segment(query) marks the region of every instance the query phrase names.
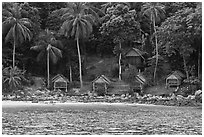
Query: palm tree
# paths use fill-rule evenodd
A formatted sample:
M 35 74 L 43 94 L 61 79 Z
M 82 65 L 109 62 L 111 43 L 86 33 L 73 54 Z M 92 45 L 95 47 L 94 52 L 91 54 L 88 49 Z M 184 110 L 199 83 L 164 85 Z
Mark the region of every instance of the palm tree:
M 47 88 L 49 88 L 50 84 L 49 70 L 50 66 L 49 64 L 50 62 L 50 58 L 51 60 L 54 64 L 58 61 L 59 56 L 60 57 L 62 57 L 62 54 L 60 49 L 58 48 L 62 46 L 60 42 L 56 40 L 53 34 L 54 34 L 54 32 L 47 29 L 46 30 L 39 34 L 39 40 L 35 46 L 31 47 L 31 49 L 38 51 L 39 51 L 39 53 L 37 57 L 37 61 L 40 61 L 47 53 Z
M 145 15 L 150 18 L 150 19 L 153 24 L 154 33 L 155 35 L 154 34 L 155 39 L 156 55 L 156 63 L 154 73 L 154 81 L 155 83 L 157 69 L 158 61 L 158 54 L 159 56 L 158 49 L 157 40 L 156 29 L 155 27 L 157 23 L 161 22 L 161 18 L 162 20 L 165 16 L 165 13 L 164 6 L 158 3 L 154 2 L 149 2 L 151 3 L 147 2 L 149 3 L 144 4 L 142 8 L 143 15 Z
M 17 88 L 21 85 L 22 80 L 24 80 L 25 79 L 24 74 L 26 72 L 21 70 L 15 66 L 14 68 L 10 66 L 10 67 L 3 68 L 3 72 L 2 70 L 3 76 L 3 83 L 8 84 L 11 91 L 12 90 L 13 90 Z
M 67 8 L 64 8 L 60 10 L 63 12 L 62 19 L 64 21 L 61 27 L 61 33 L 67 37 L 74 37 L 76 41 L 77 45 L 77 46 L 79 65 L 80 83 L 81 87 L 83 87 L 82 74 L 81 62 L 81 58 L 79 42 L 80 39 L 84 38 L 89 36 L 93 29 L 92 26 L 95 22 L 96 21 L 94 17 L 89 11 L 89 7 L 84 3 L 77 2 L 75 3 L 68 3 Z
M 13 6 L 12 6 L 7 9 L 3 9 L 2 14 L 3 19 L 2 28 L 3 36 L 5 36 L 5 41 L 6 43 L 12 40 L 13 44 L 13 69 L 15 66 L 15 53 L 16 45 L 20 44 L 21 43 L 25 40 L 31 40 L 32 33 L 31 32 L 29 29 L 31 26 L 31 21 L 27 18 L 22 18 L 21 13 L 21 7 L 16 3 L 14 3 Z

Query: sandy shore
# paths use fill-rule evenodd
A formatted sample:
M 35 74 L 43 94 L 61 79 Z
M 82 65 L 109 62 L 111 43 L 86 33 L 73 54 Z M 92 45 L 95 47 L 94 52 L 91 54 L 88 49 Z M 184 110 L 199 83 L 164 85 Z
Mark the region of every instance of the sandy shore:
M 2 105 L 3 109 L 5 107 L 19 107 L 26 106 L 24 107 L 33 106 L 54 106 L 52 105 L 57 106 L 71 106 L 76 105 L 80 106 L 95 105 L 93 106 L 98 105 L 109 105 L 118 106 L 116 105 L 123 106 L 159 106 L 161 105 L 146 104 L 130 103 L 115 103 L 99 102 L 90 102 L 86 103 L 80 102 L 73 102 L 69 101 L 71 102 L 60 103 L 59 101 L 55 101 L 52 103 L 49 101 L 41 101 L 37 103 L 33 103 L 30 101 L 2 101 Z

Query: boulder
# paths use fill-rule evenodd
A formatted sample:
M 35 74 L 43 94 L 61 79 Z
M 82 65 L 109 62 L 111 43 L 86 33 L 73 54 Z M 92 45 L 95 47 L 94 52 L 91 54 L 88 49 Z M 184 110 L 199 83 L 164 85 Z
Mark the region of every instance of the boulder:
M 195 96 L 200 96 L 201 95 L 202 97 L 202 90 L 198 90 L 195 92 Z
M 177 95 L 176 98 L 178 100 L 183 100 L 185 98 L 181 95 Z
M 202 92 L 203 91 L 199 90 L 195 92 L 195 97 L 196 101 L 202 102 Z
M 139 96 L 139 93 L 136 93 L 134 94 L 136 98 L 137 97 Z
M 39 90 L 37 90 L 33 93 L 38 96 L 39 96 L 45 93 Z
M 176 97 L 174 93 L 172 93 L 170 99 L 175 99 Z
M 32 100 L 32 103 L 38 103 L 38 101 L 39 100 L 36 99 Z
M 195 99 L 195 96 L 193 95 L 187 95 L 189 96 L 185 99 L 191 100 Z
M 125 94 L 123 94 L 122 93 L 121 98 L 125 98 Z

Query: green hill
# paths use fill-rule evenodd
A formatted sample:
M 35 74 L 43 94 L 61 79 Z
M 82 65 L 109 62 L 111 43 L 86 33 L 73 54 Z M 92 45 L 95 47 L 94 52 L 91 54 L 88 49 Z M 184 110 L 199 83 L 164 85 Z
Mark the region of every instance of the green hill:
M 102 58 L 95 56 L 88 56 L 87 59 L 86 68 L 85 66 L 86 70 L 86 73 L 83 78 L 85 82 L 86 81 L 90 81 L 94 80 L 97 76 L 102 75 L 104 75 L 110 78 L 112 78 L 111 70 L 116 66 L 117 66 L 117 61 L 115 57 L 106 57 Z

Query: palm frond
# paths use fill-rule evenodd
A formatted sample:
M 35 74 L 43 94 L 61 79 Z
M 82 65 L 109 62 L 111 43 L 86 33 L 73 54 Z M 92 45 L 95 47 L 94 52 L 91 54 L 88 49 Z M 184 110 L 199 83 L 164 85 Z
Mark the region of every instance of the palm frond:
M 76 26 L 71 26 L 72 30 L 71 28 L 71 36 L 74 36 L 76 32 Z
M 88 20 L 91 24 L 95 24 L 94 19 L 94 17 L 90 14 L 86 15 L 84 15 L 83 18 L 84 19 Z
M 72 23 L 73 25 L 74 20 L 67 20 L 69 21 L 65 21 L 62 25 L 61 29 L 60 30 L 61 34 L 65 35 L 66 36 L 71 35 L 69 34 L 72 28 Z
M 150 2 L 146 3 L 145 3 L 142 8 L 142 11 L 143 15 L 148 16 L 146 17 L 150 18 L 152 17 L 156 22 L 160 22 L 162 18 L 163 20 L 165 16 L 165 12 L 164 7 L 162 4 L 151 2 L 153 3 L 148 3 Z
M 27 18 L 23 18 L 19 20 L 19 22 L 27 27 L 32 27 L 30 19 Z
M 26 40 L 27 39 L 27 35 L 28 35 L 30 34 L 26 34 L 25 30 L 26 31 L 24 28 L 23 30 L 23 26 L 21 24 L 17 23 L 17 31 L 18 37 L 17 35 L 19 42 L 20 40 L 20 44 L 24 39 Z
M 88 13 L 92 14 L 94 17 L 93 19 L 95 23 L 98 23 L 99 21 L 99 16 L 92 8 L 88 8 Z
M 3 22 L 6 18 L 10 17 L 14 16 L 13 15 L 9 10 L 3 9 L 2 8 L 2 12 Z
M 88 31 L 89 31 L 86 26 L 85 22 L 81 21 L 80 23 L 81 35 L 85 37 L 88 36 Z
M 52 15 L 57 16 L 61 16 L 65 14 L 66 13 L 71 12 L 71 9 L 69 8 L 62 8 L 57 10 L 56 10 L 51 13 Z
M 73 23 L 72 26 L 76 26 L 77 22 L 78 24 L 79 18 L 77 18 L 79 17 L 75 18 Z
M 27 37 L 26 36 L 25 40 L 28 39 L 30 41 L 32 37 L 32 32 L 29 30 L 31 29 L 29 29 L 24 25 L 22 25 L 23 29 L 25 30 L 25 34 Z
M 58 59 L 52 48 L 47 52 L 49 52 L 51 61 L 52 61 L 55 65 Z
M 13 17 L 8 17 L 8 19 L 7 17 L 5 21 L 3 21 L 2 25 L 9 24 L 15 24 L 16 23 L 16 19 Z
M 13 27 L 11 27 L 7 34 L 5 38 L 5 42 L 7 43 L 11 40 L 9 39 L 12 39 L 13 33 Z
M 43 43 L 42 45 L 36 45 L 31 47 L 31 48 L 29 49 L 38 51 L 45 50 L 45 46 L 46 47 Z
M 74 36 L 75 38 L 84 37 L 88 36 L 90 33 L 88 33 L 93 31 L 92 26 L 96 21 L 96 19 L 98 16 L 94 8 L 89 5 L 89 3 L 79 2 L 75 2 L 77 3 L 72 3 L 68 4 L 67 8 L 71 9 L 62 15 L 62 18 L 66 21 L 64 21 L 60 30 L 61 34 L 65 35 L 66 37 L 70 36 Z M 86 29 L 90 29 L 89 31 Z M 81 22 L 82 21 L 84 22 Z
M 74 18 L 74 16 L 69 12 L 66 13 L 61 16 L 62 21 L 63 20 L 70 20 Z
M 82 19 L 81 21 L 85 23 L 86 24 L 87 32 L 88 36 L 93 30 L 92 25 L 88 20 Z
M 53 46 L 52 45 L 51 49 L 56 56 L 58 57 L 62 57 L 62 54 L 61 50 Z
M 44 50 L 40 51 L 40 52 L 37 57 L 37 61 L 39 62 L 43 59 L 46 54 L 46 52 L 47 51 Z

